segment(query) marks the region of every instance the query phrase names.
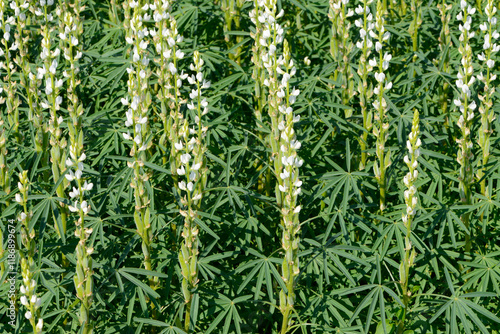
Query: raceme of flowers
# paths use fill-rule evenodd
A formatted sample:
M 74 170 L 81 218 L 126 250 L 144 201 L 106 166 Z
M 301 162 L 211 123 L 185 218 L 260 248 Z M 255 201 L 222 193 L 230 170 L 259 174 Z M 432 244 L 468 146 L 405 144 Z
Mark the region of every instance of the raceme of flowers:
M 361 135 L 361 139 L 359 140 L 361 152 L 360 170 L 364 170 L 366 165 L 368 156 L 366 152 L 368 136 L 372 129 L 373 113 L 369 106 L 369 102 L 373 94 L 373 92 L 368 84 L 368 75 L 373 69 L 373 67 L 369 65 L 368 61 L 373 45 L 371 38 L 371 33 L 375 27 L 373 20 L 373 15 L 370 11 L 370 5 L 374 0 L 364 0 L 362 5 L 358 5 L 355 10 L 356 15 L 362 15 L 362 18 L 355 19 L 355 25 L 359 30 L 359 34 L 360 40 L 356 43 L 356 47 L 361 50 L 361 54 L 359 60 L 357 72 L 361 80 L 359 81 L 357 91 L 358 89 L 359 100 L 363 122 L 363 126 L 364 130 Z
M 41 333 L 43 328 L 43 320 L 40 316 L 40 309 L 42 300 L 37 296 L 36 291 L 37 283 L 34 276 L 37 269 L 37 266 L 34 259 L 36 246 L 35 233 L 34 228 L 29 227 L 33 214 L 28 208 L 28 199 L 29 187 L 28 171 L 24 171 L 18 174 L 19 179 L 18 186 L 19 193 L 16 193 L 15 198 L 16 202 L 23 208 L 18 216 L 18 220 L 22 225 L 21 234 L 21 238 L 24 248 L 21 253 L 21 273 L 23 281 L 20 290 L 22 295 L 20 299 L 21 304 L 28 310 L 24 314 L 25 318 L 30 322 L 34 334 Z
M 387 71 L 389 67 L 389 63 L 392 58 L 391 54 L 383 51 L 383 43 L 388 41 L 390 34 L 384 27 L 384 12 L 382 2 L 378 0 L 375 26 L 377 33 L 371 30 L 369 34 L 375 41 L 375 50 L 379 53 L 378 61 L 376 58 L 370 59 L 369 63 L 371 67 L 378 66 L 378 71 L 374 74 L 377 84 L 373 91 L 376 95 L 376 99 L 372 104 L 376 111 L 375 118 L 378 122 L 378 127 L 374 127 L 373 132 L 377 139 L 376 148 L 376 154 L 378 158 L 373 167 L 375 176 L 379 184 L 380 192 L 380 208 L 382 212 L 386 205 L 385 195 L 387 181 L 386 178 L 386 169 L 391 165 L 390 155 L 390 151 L 385 149 L 385 144 L 389 134 L 388 130 L 389 126 L 386 113 L 388 109 L 388 105 L 384 96 L 392 87 L 392 82 L 388 80 Z
M 484 52 L 478 54 L 478 59 L 483 62 L 482 68 L 487 72 L 483 74 L 482 70 L 476 78 L 484 84 L 483 94 L 478 94 L 478 97 L 481 102 L 479 107 L 479 111 L 481 116 L 481 126 L 478 134 L 479 139 L 478 142 L 482 152 L 482 165 L 485 166 L 488 164 L 490 153 L 490 137 L 493 131 L 493 122 L 495 118 L 494 111 L 492 110 L 495 88 L 493 83 L 498 76 L 492 72 L 496 62 L 492 59 L 500 49 L 500 46 L 494 42 L 500 37 L 500 35 L 496 29 L 497 23 L 497 18 L 495 15 L 497 11 L 494 1 L 489 0 L 485 7 L 485 13 L 487 17 L 487 22 L 483 22 L 480 26 L 484 38 L 483 47 Z M 481 193 L 485 196 L 489 196 L 489 192 L 486 185 L 486 179 L 483 178 L 486 167 L 482 167 L 478 172 L 477 177 L 481 184 Z

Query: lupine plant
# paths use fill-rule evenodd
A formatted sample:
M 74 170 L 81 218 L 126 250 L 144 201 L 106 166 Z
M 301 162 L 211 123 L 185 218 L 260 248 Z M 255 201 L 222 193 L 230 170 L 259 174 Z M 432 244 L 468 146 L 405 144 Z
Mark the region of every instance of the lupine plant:
M 332 36 L 330 50 L 332 56 L 338 64 L 338 69 L 335 73 L 335 78 L 338 78 L 340 74 L 340 79 L 342 90 L 342 101 L 344 105 L 349 106 L 351 98 L 355 95 L 353 76 L 349 62 L 350 54 L 353 48 L 352 42 L 350 41 L 349 32 L 351 25 L 348 19 L 354 15 L 354 11 L 350 8 L 348 9 L 347 5 L 349 4 L 349 0 L 339 0 L 341 1 L 330 0 L 330 6 L 329 17 L 332 23 Z M 353 113 L 353 109 L 344 109 L 346 118 L 350 118 Z
M 37 78 L 42 81 L 42 97 L 40 103 L 41 107 L 48 110 L 48 126 L 50 149 L 50 165 L 52 172 L 53 179 L 58 185 L 56 192 L 59 198 L 65 198 L 65 189 L 68 183 L 62 176 L 66 169 L 65 163 L 66 159 L 65 149 L 67 145 L 67 141 L 62 135 L 61 124 L 63 120 L 60 109 L 63 102 L 63 97 L 60 93 L 63 85 L 62 73 L 58 72 L 58 67 L 61 50 L 58 46 L 53 47 L 55 43 L 54 32 L 56 28 L 56 17 L 60 10 L 56 10 L 53 0 L 39 2 L 39 7 L 34 8 L 35 14 L 39 18 L 42 39 L 40 57 L 43 63 L 41 67 L 37 68 Z M 67 228 L 66 224 L 68 211 L 67 206 L 62 202 L 60 202 L 60 217 L 55 220 L 55 228 L 58 233 L 60 238 L 64 238 L 66 234 Z
M 127 68 L 128 78 L 127 84 L 128 88 L 128 97 L 121 99 L 122 104 L 127 108 L 125 126 L 132 129 L 123 134 L 123 138 L 131 143 L 130 155 L 133 159 L 126 164 L 133 170 L 131 186 L 134 190 L 134 219 L 138 233 L 142 241 L 142 250 L 144 258 L 144 269 L 152 271 L 151 254 L 151 247 L 152 235 L 149 193 L 147 187 L 148 175 L 145 164 L 148 158 L 148 148 L 151 144 L 151 138 L 148 125 L 149 109 L 151 102 L 151 96 L 148 79 L 151 73 L 148 66 L 150 61 L 147 51 L 149 30 L 142 22 L 150 19 L 149 4 L 139 1 L 127 1 L 123 4 L 125 12 L 126 43 L 130 46 L 130 55 L 131 65 Z M 150 285 L 154 287 L 156 278 L 150 277 Z
M 447 4 L 445 0 L 442 3 L 437 5 L 439 9 L 441 21 L 441 30 L 439 38 L 439 46 L 441 54 L 442 71 L 450 75 L 450 48 L 452 47 L 450 31 L 451 12 L 452 6 L 451 4 Z M 447 127 L 449 122 L 448 120 L 449 116 L 448 111 L 448 96 L 450 84 L 445 80 L 439 88 L 440 94 L 440 99 L 439 99 L 442 111 L 446 118 L 445 123 Z
M 484 51 L 477 56 L 479 60 L 483 62 L 483 67 L 485 71 L 485 76 L 482 72 L 476 77 L 484 84 L 483 95 L 479 94 L 478 98 L 481 102 L 479 109 L 481 117 L 481 124 L 478 135 L 478 142 L 482 152 L 482 162 L 481 167 L 478 171 L 477 176 L 481 185 L 481 194 L 486 197 L 489 197 L 489 192 L 486 183 L 485 175 L 490 154 L 490 139 L 493 128 L 492 126 L 495 119 L 494 111 L 492 110 L 495 87 L 492 87 L 496 79 L 497 75 L 491 72 L 495 65 L 494 54 L 500 50 L 500 46 L 494 42 L 500 37 L 500 34 L 496 31 L 497 21 L 496 13 L 497 9 L 493 1 L 488 1 L 485 7 L 485 13 L 487 18 L 487 22 L 483 22 L 479 27 L 484 34 L 483 39 L 484 40 L 483 47 Z
M 202 200 L 207 181 L 208 173 L 205 154 L 207 150 L 204 138 L 208 129 L 203 120 L 209 111 L 207 99 L 202 96 L 202 90 L 210 87 L 210 82 L 204 79 L 202 70 L 204 62 L 198 51 L 195 51 L 190 69 L 194 73 L 187 77 L 189 84 L 193 86 L 189 95 L 190 100 L 187 104 L 189 117 L 184 118 L 184 122 L 178 133 L 179 142 L 173 144 L 178 153 L 179 161 L 176 165 L 180 167 L 176 170 L 177 180 L 183 179 L 177 185 L 181 198 L 181 205 L 180 214 L 184 219 L 184 225 L 182 231 L 183 242 L 178 255 L 182 277 L 182 291 L 186 307 L 184 328 L 186 332 L 190 331 L 191 308 L 194 296 L 198 294 L 197 289 L 199 280 L 198 275 L 199 267 L 198 263 L 199 251 L 199 234 L 200 230 L 198 224 L 200 217 L 198 212 L 201 208 Z M 189 120 L 193 121 L 194 125 L 192 129 Z
M 458 50 L 462 57 L 461 62 L 462 66 L 457 74 L 456 86 L 459 90 L 459 97 L 454 100 L 454 104 L 459 108 L 461 114 L 457 123 L 461 133 L 461 138 L 457 139 L 459 147 L 457 155 L 457 160 L 460 165 L 459 187 L 460 197 L 462 202 L 467 205 L 472 205 L 472 184 L 474 177 L 474 172 L 472 164 L 473 156 L 473 143 L 471 139 L 472 122 L 474 118 L 474 111 L 477 106 L 472 96 L 471 88 L 475 80 L 473 69 L 473 56 L 470 41 L 475 34 L 472 30 L 472 16 L 476 11 L 476 9 L 467 4 L 465 0 L 460 2 L 460 11 L 456 18 L 460 22 L 459 27 L 460 33 L 460 43 Z M 472 245 L 470 229 L 470 213 L 466 212 L 461 217 L 462 222 L 467 230 L 465 236 L 465 251 L 470 252 Z
M 385 96 L 392 87 L 392 83 L 389 79 L 388 67 L 392 56 L 389 52 L 385 52 L 382 45 L 389 39 L 390 33 L 384 29 L 384 18 L 382 2 L 378 0 L 377 5 L 375 28 L 377 32 L 371 31 L 370 34 L 376 40 L 375 45 L 375 49 L 378 54 L 378 58 L 370 59 L 369 63 L 372 68 L 377 66 L 379 71 L 374 74 L 377 85 L 373 90 L 376 96 L 372 104 L 377 125 L 373 130 L 376 139 L 376 154 L 379 161 L 375 161 L 373 166 L 375 177 L 378 182 L 380 194 L 380 210 L 382 211 L 386 208 L 387 176 L 387 169 L 391 163 L 391 150 L 386 150 L 385 146 L 389 135 L 387 117 L 386 113 L 389 107 Z
M 403 192 L 406 206 L 406 210 L 402 215 L 403 224 L 406 230 L 406 234 L 404 240 L 404 253 L 399 268 L 399 276 L 404 308 L 402 311 L 403 314 L 400 322 L 398 325 L 398 333 L 404 333 L 406 316 L 409 310 L 412 294 L 409 288 L 410 280 L 410 270 L 414 264 L 416 256 L 416 252 L 412 245 L 411 237 L 412 231 L 412 224 L 417 211 L 417 207 L 418 201 L 416 183 L 418 175 L 418 158 L 420 155 L 420 149 L 421 143 L 419 127 L 419 113 L 415 110 L 412 124 L 412 128 L 407 141 L 408 154 L 404 156 L 404 161 L 409 170 L 403 180 L 404 184 L 407 189 Z
M 360 170 L 364 170 L 366 166 L 368 155 L 368 136 L 372 129 L 373 125 L 373 114 L 369 102 L 373 94 L 372 86 L 368 84 L 368 75 L 373 69 L 368 62 L 373 46 L 371 34 L 374 28 L 373 15 L 371 12 L 370 5 L 374 0 L 363 0 L 363 3 L 357 6 L 355 10 L 356 14 L 363 16 L 355 21 L 355 26 L 358 28 L 360 40 L 356 43 L 356 47 L 361 50 L 361 56 L 359 57 L 358 70 L 357 72 L 360 78 L 358 82 L 359 103 L 363 122 L 363 131 L 360 140 L 361 157 L 359 166 Z
M 0 0 L 0 281 L 0 333 L 82 333 L 249 334 L 272 333 L 445 334 L 466 333 L 497 334 L 500 330 L 500 223 L 500 139 L 498 109 L 498 1 L 342 0 L 263 0 L 243 1 L 105 0 Z
M 28 171 L 22 171 L 19 175 L 18 189 L 20 193 L 16 193 L 15 199 L 22 209 L 18 216 L 18 220 L 22 225 L 21 234 L 21 238 L 23 246 L 23 250 L 21 260 L 22 284 L 20 290 L 22 294 L 20 300 L 22 305 L 26 308 L 25 317 L 30 323 L 34 334 L 41 333 L 43 328 L 43 320 L 40 316 L 39 310 L 41 306 L 41 300 L 37 295 L 36 290 L 37 284 L 36 279 L 37 263 L 35 262 L 36 240 L 36 235 L 35 230 L 30 223 L 33 214 L 31 210 L 28 210 L 28 195 L 30 188 L 28 177 Z

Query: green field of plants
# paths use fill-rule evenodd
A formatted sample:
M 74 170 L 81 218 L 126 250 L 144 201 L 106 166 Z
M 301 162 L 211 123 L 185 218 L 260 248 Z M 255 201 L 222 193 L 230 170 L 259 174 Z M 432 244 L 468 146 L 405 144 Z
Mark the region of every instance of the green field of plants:
M 497 0 L 430 0 L 0 0 L 0 296 L 0 333 L 44 333 L 299 334 L 343 333 L 376 334 L 500 333 L 500 137 L 498 80 L 499 30 Z

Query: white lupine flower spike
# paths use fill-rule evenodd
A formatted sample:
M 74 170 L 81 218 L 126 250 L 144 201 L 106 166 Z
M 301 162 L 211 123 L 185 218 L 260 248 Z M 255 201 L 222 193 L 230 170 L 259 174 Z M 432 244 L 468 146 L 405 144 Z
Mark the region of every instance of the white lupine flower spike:
M 20 214 L 21 232 L 21 240 L 23 247 L 20 253 L 21 274 L 24 283 L 26 283 L 27 288 L 22 285 L 20 290 L 22 295 L 20 298 L 21 305 L 26 309 L 25 316 L 30 323 L 34 333 L 41 333 L 43 325 L 43 321 L 40 317 L 40 313 L 41 299 L 37 297 L 36 290 L 36 282 L 34 281 L 35 273 L 37 270 L 37 264 L 35 256 L 36 248 L 35 235 L 35 227 L 30 228 L 30 222 L 33 215 L 32 211 L 28 209 L 28 195 L 30 191 L 30 186 L 28 176 L 28 171 L 24 171 L 18 174 L 19 180 L 18 187 L 19 193 L 16 194 L 16 202 L 21 206 L 22 210 Z
M 127 95 L 123 97 L 122 102 L 127 133 L 124 138 L 129 140 L 131 162 L 127 166 L 133 170 L 130 184 L 133 189 L 135 202 L 134 213 L 134 220 L 137 232 L 141 239 L 141 245 L 144 269 L 149 270 L 154 270 L 152 262 L 151 247 L 154 235 L 150 221 L 151 217 L 149 193 L 146 189 L 146 182 L 149 175 L 145 165 L 150 157 L 150 149 L 152 145 L 151 132 L 149 123 L 151 111 L 152 96 L 149 83 L 152 72 L 150 68 L 150 50 L 155 49 L 162 54 L 168 53 L 167 48 L 162 49 L 166 42 L 163 37 L 158 41 L 159 33 L 166 35 L 163 19 L 170 10 L 170 3 L 165 1 L 165 11 L 158 1 L 142 0 L 137 1 L 127 0 L 123 2 L 124 13 L 125 43 L 129 45 L 130 51 L 129 55 L 131 64 L 128 68 Z M 159 283 L 158 276 L 148 276 L 149 284 L 152 289 L 156 289 Z M 151 19 L 157 24 L 153 27 L 146 23 Z M 156 30 L 160 21 L 162 25 L 162 32 Z M 150 13 L 151 8 L 156 8 L 152 17 Z M 166 57 L 160 57 L 163 62 Z M 85 211 L 90 209 L 81 208 Z
M 340 73 L 340 79 L 342 87 L 342 102 L 345 106 L 350 107 L 350 101 L 355 94 L 353 76 L 351 72 L 351 67 L 349 63 L 349 57 L 354 45 L 351 42 L 349 32 L 351 25 L 349 18 L 354 15 L 354 11 L 352 9 L 348 8 L 349 0 L 330 0 L 330 8 L 328 16 L 332 24 L 332 35 L 330 45 L 330 53 L 338 65 L 337 73 Z M 346 118 L 350 118 L 353 113 L 352 107 L 344 109 L 344 114 Z M 362 30 L 363 35 L 367 30 Z
M 373 30 L 375 26 L 373 22 L 373 14 L 371 13 L 370 6 L 373 0 L 363 0 L 362 5 L 358 5 L 355 10 L 356 14 L 362 16 L 354 22 L 358 30 L 360 39 L 356 42 L 356 47 L 361 50 L 361 55 L 359 59 L 358 74 L 360 78 L 357 89 L 359 97 L 363 122 L 363 128 L 365 129 L 360 136 L 360 141 L 361 157 L 359 165 L 359 170 L 364 170 L 366 166 L 368 156 L 366 151 L 367 147 L 368 135 L 371 131 L 373 126 L 373 113 L 369 105 L 373 92 L 368 84 L 368 78 L 369 74 L 377 64 L 376 60 L 370 57 L 373 47 L 373 43 L 372 39 L 377 37 Z
M 393 56 L 384 50 L 384 44 L 388 42 L 389 34 L 385 29 L 384 22 L 384 12 L 381 0 L 377 1 L 377 7 L 375 27 L 377 34 L 373 33 L 377 41 L 377 45 L 378 59 L 374 58 L 377 63 L 378 70 L 374 75 L 376 82 L 376 87 L 374 91 L 376 95 L 372 105 L 377 115 L 377 123 L 373 130 L 374 135 L 377 139 L 376 144 L 376 153 L 378 160 L 375 161 L 373 166 L 375 177 L 379 185 L 380 197 L 380 210 L 383 211 L 386 206 L 386 189 L 387 185 L 386 174 L 386 169 L 391 165 L 390 151 L 385 149 L 385 145 L 388 135 L 388 129 L 389 125 L 387 121 L 387 117 L 388 105 L 385 99 L 384 95 L 388 94 L 392 87 L 392 83 L 389 79 L 389 63 Z
M 470 134 L 475 107 L 471 109 L 471 102 L 473 102 L 473 97 L 471 93 L 471 89 L 475 79 L 473 71 L 473 56 L 470 43 L 470 39 L 474 37 L 474 33 L 471 28 L 472 16 L 476 10 L 467 4 L 466 0 L 461 0 L 461 10 L 457 16 L 458 26 L 461 33 L 459 39 L 460 43 L 458 50 L 461 56 L 461 66 L 458 71 L 456 83 L 459 93 L 459 109 L 461 114 L 457 123 L 462 135 L 457 141 L 459 149 L 457 155 L 457 160 L 460 165 L 459 171 L 460 175 L 459 180 L 459 190 L 461 201 L 466 205 L 472 205 L 472 191 L 471 186 L 474 181 L 474 173 L 472 165 L 473 157 L 472 148 L 473 146 Z M 460 217 L 467 230 L 469 227 L 470 213 L 465 213 Z M 465 251 L 469 253 L 471 245 L 470 235 L 466 233 L 465 239 Z
M 266 70 L 264 84 L 268 89 L 268 112 L 272 123 L 271 134 L 268 136 L 273 157 L 274 170 L 277 180 L 275 192 L 278 204 L 281 209 L 281 222 L 283 229 L 282 247 L 285 253 L 285 258 L 282 265 L 282 277 L 288 291 L 281 289 L 279 309 L 283 315 L 281 332 L 286 334 L 291 325 L 291 315 L 295 302 L 294 282 L 300 271 L 298 252 L 300 240 L 299 232 L 300 228 L 299 220 L 298 197 L 301 192 L 302 183 L 299 179 L 299 168 L 304 163 L 297 153 L 300 143 L 296 137 L 294 126 L 296 118 L 293 106 L 300 91 L 291 84 L 291 80 L 296 73 L 296 69 L 292 60 L 288 43 L 284 38 L 284 29 L 278 22 L 279 16 L 276 12 L 276 0 L 258 2 L 262 9 L 258 19 L 262 26 L 262 35 L 260 41 L 264 51 L 261 57 L 263 65 Z M 284 40 L 283 55 L 279 55 L 279 46 Z
M 418 176 L 418 158 L 420 155 L 420 149 L 421 143 L 419 127 L 419 113 L 415 109 L 412 125 L 412 129 L 407 142 L 408 154 L 405 154 L 404 161 L 408 168 L 408 172 L 404 178 L 403 182 L 407 190 L 404 191 L 404 200 L 406 204 L 406 208 L 402 214 L 402 221 L 406 230 L 406 234 L 404 240 L 405 247 L 399 268 L 399 282 L 402 290 L 403 312 L 407 310 L 410 305 L 411 298 L 409 294 L 410 270 L 414 263 L 416 256 L 416 252 L 411 243 L 412 225 L 415 216 L 417 212 L 418 196 L 417 188 L 415 184 Z M 404 329 L 404 317 L 397 326 Z
M 481 163 L 481 167 L 477 173 L 477 178 L 481 186 L 481 194 L 486 197 L 489 197 L 489 190 L 487 186 L 487 181 L 484 176 L 487 170 L 490 154 L 490 137 L 493 132 L 493 123 L 496 117 L 493 108 L 495 97 L 495 82 L 496 76 L 493 72 L 496 54 L 500 49 L 500 45 L 496 44 L 500 34 L 497 31 L 497 19 L 496 15 L 497 9 L 495 1 L 488 0 L 484 11 L 488 20 L 480 25 L 483 43 L 482 47 L 483 51 L 477 58 L 482 61 L 481 73 L 477 77 L 484 85 L 483 94 L 478 94 L 478 99 L 480 100 L 479 111 L 481 118 L 481 125 L 478 132 L 478 142 L 482 152 Z M 483 220 L 483 212 L 480 219 Z M 472 111 L 471 103 L 469 107 Z
M 197 212 L 201 207 L 203 195 L 207 180 L 208 172 L 205 154 L 207 150 L 205 142 L 206 133 L 208 129 L 205 125 L 206 121 L 206 116 L 209 112 L 209 104 L 202 92 L 211 85 L 204 79 L 203 70 L 204 62 L 199 52 L 195 50 L 190 68 L 194 73 L 190 76 L 185 76 L 192 87 L 188 107 L 195 127 L 191 129 L 187 118 L 179 118 L 183 120 L 180 127 L 174 138 L 172 154 L 173 166 L 178 166 L 172 174 L 177 181 L 176 186 L 178 192 L 181 197 L 181 206 L 180 213 L 184 218 L 184 226 L 182 232 L 183 242 L 178 256 L 182 275 L 182 291 L 188 311 L 192 300 L 192 294 L 197 289 L 198 281 L 198 269 L 197 262 L 199 242 L 198 236 L 199 228 L 196 219 L 202 219 Z M 185 330 L 189 332 L 189 311 L 186 315 Z M 189 268 L 185 265 L 189 258 L 195 264 Z

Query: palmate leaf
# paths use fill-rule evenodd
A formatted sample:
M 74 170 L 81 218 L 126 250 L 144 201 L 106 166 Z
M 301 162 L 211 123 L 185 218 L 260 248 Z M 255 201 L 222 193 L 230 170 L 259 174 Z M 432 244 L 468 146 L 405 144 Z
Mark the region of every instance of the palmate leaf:
M 326 284 L 330 284 L 330 277 L 334 272 L 341 276 L 345 276 L 353 285 L 357 284 L 344 264 L 345 262 L 349 262 L 351 264 L 355 262 L 370 267 L 369 263 L 353 254 L 346 252 L 349 251 L 353 251 L 353 253 L 366 251 L 359 247 L 333 244 L 336 238 L 333 237 L 323 244 L 311 239 L 305 239 L 302 241 L 312 246 L 312 247 L 301 253 L 300 257 L 312 257 L 309 261 L 304 263 L 307 269 L 310 266 L 314 266 L 318 270 L 313 270 L 314 276 L 324 278 Z M 340 257 L 344 258 L 341 261 Z
M 500 296 L 500 259 L 499 261 L 500 251 L 484 254 L 477 254 L 471 262 L 460 261 L 460 264 L 465 268 L 469 268 L 469 272 L 462 277 L 466 281 L 462 288 L 467 291 L 472 288 L 476 291 L 485 292 L 493 290 Z
M 356 294 L 362 291 L 368 291 L 354 312 L 349 324 L 351 325 L 354 321 L 359 322 L 360 320 L 357 316 L 369 305 L 364 324 L 364 333 L 370 333 L 370 326 L 376 310 L 378 309 L 384 333 L 388 333 L 386 326 L 386 305 L 385 294 L 389 295 L 392 299 L 402 307 L 404 307 L 403 303 L 397 294 L 390 288 L 386 284 L 382 284 L 382 280 L 380 262 L 380 257 L 377 253 L 375 265 L 376 271 L 373 272 L 377 277 L 378 284 L 369 284 L 350 289 L 348 288 L 336 290 L 336 292 L 341 296 Z
M 215 330 L 217 327 L 219 333 L 227 334 L 230 330 L 231 324 L 233 324 L 237 334 L 241 334 L 241 327 L 242 319 L 238 311 L 237 304 L 244 303 L 252 297 L 251 295 L 246 295 L 231 299 L 219 293 L 218 298 L 214 302 L 217 307 L 222 309 L 219 314 L 211 324 L 205 333 L 208 334 Z M 222 328 L 218 327 L 219 323 L 224 319 L 224 323 Z
M 254 299 L 259 300 L 262 285 L 265 284 L 267 293 L 267 300 L 272 301 L 274 300 L 273 284 L 273 279 L 280 284 L 282 289 L 286 289 L 286 288 L 276 267 L 282 264 L 282 259 L 271 257 L 267 257 L 256 250 L 248 247 L 245 251 L 257 258 L 241 264 L 235 271 L 236 274 L 240 274 L 250 269 L 252 270 L 246 276 L 244 280 L 238 288 L 237 293 L 241 293 L 246 286 L 253 280 L 256 279 L 254 295 Z
M 447 269 L 444 267 L 444 271 L 449 288 L 451 292 L 451 296 L 442 296 L 441 300 L 444 304 L 434 315 L 429 321 L 431 324 L 445 312 L 445 316 L 447 321 L 446 326 L 448 328 L 447 332 L 456 333 L 464 331 L 471 334 L 475 324 L 482 334 L 486 334 L 490 333 L 484 323 L 483 323 L 486 318 L 500 325 L 500 319 L 482 306 L 468 299 L 469 298 L 484 298 L 499 297 L 495 294 L 486 292 L 462 293 L 462 287 L 455 289 L 450 275 Z M 482 320 L 479 316 L 482 316 Z

